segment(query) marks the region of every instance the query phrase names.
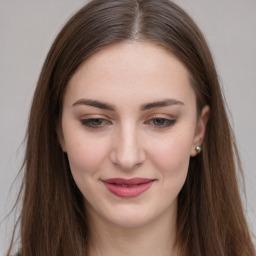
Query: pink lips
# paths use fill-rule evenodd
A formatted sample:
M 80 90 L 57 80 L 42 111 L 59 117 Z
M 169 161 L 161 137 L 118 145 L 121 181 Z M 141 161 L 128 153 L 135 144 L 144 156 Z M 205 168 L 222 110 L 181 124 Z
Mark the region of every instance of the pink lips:
M 155 180 L 154 179 L 140 178 L 125 179 L 119 178 L 114 178 L 110 179 L 102 180 L 105 185 L 110 192 L 117 196 L 122 197 L 128 198 L 131 197 L 135 197 L 141 194 L 150 188 L 153 183 Z

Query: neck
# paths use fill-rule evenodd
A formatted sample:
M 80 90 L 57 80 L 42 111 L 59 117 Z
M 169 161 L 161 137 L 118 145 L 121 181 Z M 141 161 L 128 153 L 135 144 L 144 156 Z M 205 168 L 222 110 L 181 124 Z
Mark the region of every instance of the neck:
M 107 222 L 98 216 L 93 215 L 93 218 L 89 218 L 91 238 L 89 244 L 89 256 L 118 256 L 122 255 L 131 256 L 153 256 L 157 255 L 166 256 L 177 256 L 177 248 L 175 248 L 176 220 L 176 212 L 173 212 L 170 216 L 170 212 L 168 209 L 163 215 L 140 227 L 123 227 L 117 226 L 112 223 Z

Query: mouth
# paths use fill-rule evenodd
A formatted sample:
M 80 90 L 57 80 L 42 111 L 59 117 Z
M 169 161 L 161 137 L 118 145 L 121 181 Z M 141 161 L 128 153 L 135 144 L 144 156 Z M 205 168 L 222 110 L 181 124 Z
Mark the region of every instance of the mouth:
M 111 179 L 102 180 L 102 181 L 108 190 L 113 194 L 119 197 L 127 198 L 136 197 L 148 190 L 151 186 L 154 183 L 155 179 L 140 178 L 125 179 L 119 178 L 113 178 Z

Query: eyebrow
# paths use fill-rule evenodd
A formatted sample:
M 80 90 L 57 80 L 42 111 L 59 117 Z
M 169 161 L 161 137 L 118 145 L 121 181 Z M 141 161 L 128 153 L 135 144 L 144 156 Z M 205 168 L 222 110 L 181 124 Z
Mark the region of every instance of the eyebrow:
M 81 105 L 85 105 L 94 107 L 107 110 L 114 111 L 116 110 L 115 106 L 108 103 L 103 102 L 95 100 L 89 99 L 80 99 L 71 105 L 74 106 Z M 174 105 L 184 105 L 184 103 L 178 100 L 174 99 L 164 99 L 164 100 L 153 102 L 148 103 L 144 104 L 140 107 L 140 110 L 143 111 L 154 108 L 160 107 L 164 107 Z
M 158 107 L 164 107 L 174 105 L 184 105 L 184 103 L 178 100 L 174 99 L 167 99 L 163 100 L 150 103 L 144 104 L 141 106 L 140 110 L 142 111 Z
M 102 109 L 113 111 L 115 111 L 115 107 L 113 105 L 106 103 L 95 100 L 87 99 L 80 99 L 76 101 L 72 106 L 82 105 L 86 105 L 91 106 Z

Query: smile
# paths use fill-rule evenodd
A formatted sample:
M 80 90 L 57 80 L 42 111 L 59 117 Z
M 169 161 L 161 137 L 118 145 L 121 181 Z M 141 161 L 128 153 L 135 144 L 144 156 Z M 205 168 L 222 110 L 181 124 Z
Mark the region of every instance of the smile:
M 148 190 L 151 186 L 155 180 L 153 179 L 139 178 L 127 179 L 117 178 L 114 178 L 110 179 L 102 180 L 102 181 L 108 190 L 115 195 L 119 197 L 128 198 L 134 197 L 138 196 Z

